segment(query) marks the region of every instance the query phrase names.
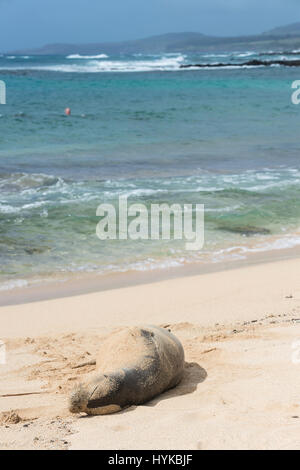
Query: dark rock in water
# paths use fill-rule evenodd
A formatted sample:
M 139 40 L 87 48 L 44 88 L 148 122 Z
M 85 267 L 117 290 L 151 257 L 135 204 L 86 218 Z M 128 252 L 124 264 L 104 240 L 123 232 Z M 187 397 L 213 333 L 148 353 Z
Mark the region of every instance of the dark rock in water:
M 226 226 L 224 225 L 217 228 L 220 230 L 235 233 L 236 233 L 247 236 L 259 235 L 266 235 L 271 233 L 270 230 L 262 227 L 250 226 L 251 225 L 241 226 Z
M 257 55 L 262 56 L 272 56 L 287 55 L 291 55 L 289 56 L 295 55 L 293 56 L 298 56 L 300 55 L 300 51 L 289 51 L 285 50 L 287 51 L 273 51 L 261 52 Z
M 29 248 L 24 248 L 24 250 L 27 254 L 31 255 L 44 253 L 44 252 L 49 250 L 49 248 L 47 247 L 27 247 Z
M 265 66 L 278 65 L 300 67 L 300 60 L 284 60 L 286 59 L 278 60 L 271 60 L 267 61 L 255 59 L 249 61 L 240 63 L 233 62 L 223 63 L 214 63 L 192 64 L 184 64 L 180 65 L 180 68 L 191 68 L 195 67 L 200 68 L 217 68 L 228 67 L 228 66 L 232 67 L 255 66 Z

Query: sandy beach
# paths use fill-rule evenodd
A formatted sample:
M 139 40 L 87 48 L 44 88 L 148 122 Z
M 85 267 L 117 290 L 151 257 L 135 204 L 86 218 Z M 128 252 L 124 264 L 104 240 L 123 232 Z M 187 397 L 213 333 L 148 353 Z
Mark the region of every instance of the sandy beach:
M 0 307 L 1 338 L 6 344 L 7 353 L 6 364 L 0 366 L 0 449 L 6 449 L 293 449 L 300 449 L 298 431 L 300 424 L 300 377 L 296 342 L 300 340 L 300 294 L 299 279 L 300 259 L 290 259 L 224 271 L 183 277 L 75 296 Z M 67 397 L 75 382 L 94 369 L 91 365 L 74 369 L 78 363 L 88 361 L 95 357 L 100 340 L 113 330 L 144 323 L 159 325 L 169 328 L 182 341 L 186 355 L 185 377 L 180 385 L 142 406 L 132 407 L 114 415 L 89 417 L 68 414 Z

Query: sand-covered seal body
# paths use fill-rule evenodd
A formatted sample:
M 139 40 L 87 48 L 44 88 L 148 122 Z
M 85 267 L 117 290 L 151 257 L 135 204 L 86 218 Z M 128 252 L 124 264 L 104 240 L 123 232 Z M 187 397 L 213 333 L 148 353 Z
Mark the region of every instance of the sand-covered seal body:
M 117 411 L 128 406 L 142 404 L 163 392 L 176 386 L 182 379 L 184 368 L 184 352 L 181 343 L 169 330 L 152 326 L 129 328 L 113 334 L 101 344 L 96 361 L 96 371 L 90 379 L 76 387 L 70 398 L 70 411 L 75 413 L 82 412 L 89 414 L 105 414 Z

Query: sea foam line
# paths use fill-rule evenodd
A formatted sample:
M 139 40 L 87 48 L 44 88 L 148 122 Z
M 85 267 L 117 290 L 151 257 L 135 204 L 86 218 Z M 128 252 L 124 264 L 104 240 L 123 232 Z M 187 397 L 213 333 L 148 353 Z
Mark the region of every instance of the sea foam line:
M 78 60 L 83 59 L 81 60 L 94 59 L 104 59 L 109 57 L 109 56 L 105 54 L 91 55 L 69 54 L 71 55 L 66 56 L 66 59 L 71 59 Z
M 1 67 L 0 70 L 17 71 L 23 70 L 42 71 L 47 71 L 67 73 L 93 73 L 116 72 L 139 72 L 162 71 L 180 70 L 180 66 L 185 60 L 185 56 L 181 55 L 175 57 L 164 57 L 152 60 L 132 60 L 126 61 L 114 60 L 90 60 L 86 63 L 82 64 L 64 64 L 42 65 L 35 65 L 24 67 L 25 66 L 11 67 Z

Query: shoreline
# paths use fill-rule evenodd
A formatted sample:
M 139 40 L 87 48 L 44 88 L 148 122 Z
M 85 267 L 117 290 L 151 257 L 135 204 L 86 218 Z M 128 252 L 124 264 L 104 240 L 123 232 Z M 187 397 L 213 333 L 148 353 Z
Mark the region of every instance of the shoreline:
M 269 262 L 238 267 L 231 269 L 203 274 L 197 274 L 119 287 L 112 289 L 61 297 L 0 307 L 1 329 L 2 339 L 27 336 L 28 337 L 69 332 L 83 331 L 105 327 L 106 329 L 145 322 L 155 324 L 184 322 L 199 323 L 204 326 L 210 326 L 219 322 L 249 321 L 269 313 L 278 315 L 286 311 L 287 303 L 291 308 L 296 300 L 286 298 L 298 289 L 298 277 L 300 262 L 300 257 L 274 261 L 269 258 Z
M 214 262 L 206 262 L 202 263 L 198 262 L 190 263 L 175 267 L 166 268 L 141 271 L 133 270 L 124 272 L 96 273 L 86 273 L 73 275 L 67 279 L 57 279 L 54 277 L 49 281 L 42 280 L 25 287 L 18 287 L 0 292 L 0 308 L 12 305 L 18 305 L 55 299 L 61 299 L 75 296 L 149 284 L 169 280 L 234 270 L 236 269 L 284 260 L 300 258 L 300 246 L 276 250 L 269 250 L 253 253 L 248 253 L 244 259 L 239 259 Z

